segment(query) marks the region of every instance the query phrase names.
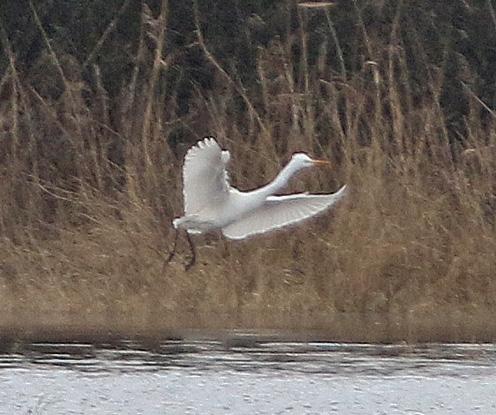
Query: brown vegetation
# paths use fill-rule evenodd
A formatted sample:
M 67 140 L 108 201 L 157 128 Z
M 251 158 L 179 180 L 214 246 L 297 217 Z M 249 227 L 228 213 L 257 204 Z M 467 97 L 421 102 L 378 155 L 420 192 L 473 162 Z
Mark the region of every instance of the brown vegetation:
M 218 74 L 217 86 L 207 95 L 200 91 L 187 116 L 177 116 L 177 97 L 157 89 L 158 78 L 167 73 L 169 61 L 162 53 L 164 38 L 156 33 L 156 53 L 149 71 L 136 65 L 135 76 L 123 89 L 118 103 L 110 105 L 103 86 L 91 91 L 79 76 L 77 64 L 49 49 L 42 70 L 43 85 L 61 89 L 57 97 L 34 88 L 18 73 L 12 52 L 10 67 L 1 79 L 0 126 L 2 145 L 0 152 L 0 325 L 15 331 L 65 328 L 77 331 L 119 330 L 126 334 L 185 328 L 272 328 L 288 330 L 321 329 L 331 338 L 354 340 L 495 340 L 496 326 L 492 318 L 496 310 L 496 128 L 496 115 L 467 89 L 470 110 L 461 136 L 450 131 L 440 103 L 444 71 L 431 69 L 426 94 L 419 98 L 411 92 L 411 77 L 404 64 L 406 59 L 393 34 L 390 45 L 368 44 L 375 61 L 366 62 L 356 76 L 334 75 L 324 64 L 308 65 L 303 58 L 296 76 L 288 64 L 293 59 L 290 48 L 275 41 L 260 53 L 257 76 L 259 89 L 246 89 L 210 55 L 207 42 L 200 36 L 199 45 Z M 333 170 L 311 173 L 295 181 L 291 190 L 333 191 L 346 182 L 351 189 L 348 199 L 334 211 L 304 225 L 241 242 L 224 242 L 212 237 L 199 238 L 199 264 L 187 273 L 179 260 L 163 268 L 171 241 L 170 220 L 181 213 L 181 163 L 187 147 L 206 134 L 213 135 L 232 153 L 232 183 L 244 190 L 271 180 L 293 151 L 301 150 L 332 160 Z M 169 139 L 180 124 L 185 135 L 178 141 Z

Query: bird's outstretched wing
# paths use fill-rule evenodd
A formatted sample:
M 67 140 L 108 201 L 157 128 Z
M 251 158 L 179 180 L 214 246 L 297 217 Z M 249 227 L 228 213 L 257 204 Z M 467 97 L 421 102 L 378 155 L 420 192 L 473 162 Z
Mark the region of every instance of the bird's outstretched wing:
M 228 153 L 222 150 L 214 138 L 209 137 L 200 141 L 186 153 L 183 169 L 183 190 L 185 210 L 185 215 L 194 214 L 211 204 L 217 203 L 227 196 L 229 188 L 228 178 L 226 170 L 226 164 L 229 157 Z
M 262 233 L 287 226 L 311 217 L 320 213 L 331 207 L 345 195 L 346 189 L 344 185 L 339 191 L 333 194 L 326 194 L 318 195 L 305 193 L 285 196 L 269 196 L 263 206 L 237 221 L 222 229 L 223 233 L 227 238 L 234 239 L 242 239 L 250 235 Z

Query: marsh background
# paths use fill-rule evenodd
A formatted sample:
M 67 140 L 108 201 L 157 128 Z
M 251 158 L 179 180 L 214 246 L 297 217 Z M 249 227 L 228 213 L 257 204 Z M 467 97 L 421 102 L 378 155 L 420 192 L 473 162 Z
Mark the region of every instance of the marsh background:
M 496 336 L 496 224 L 496 112 L 496 16 L 493 1 L 397 1 L 363 0 L 337 1 L 334 6 L 278 1 L 1 0 L 0 5 L 0 326 L 15 335 L 51 331 L 149 333 L 186 328 L 267 328 L 297 331 L 315 329 L 336 340 L 493 340 Z M 295 150 L 330 159 L 334 169 L 301 176 L 288 190 L 334 191 L 345 182 L 351 190 L 348 200 L 334 211 L 307 224 L 264 237 L 224 245 L 213 237 L 200 240 L 199 265 L 185 273 L 181 261 L 162 267 L 172 241 L 170 220 L 182 213 L 181 164 L 187 148 L 205 135 L 213 135 L 232 153 L 231 182 L 245 190 L 270 181 Z

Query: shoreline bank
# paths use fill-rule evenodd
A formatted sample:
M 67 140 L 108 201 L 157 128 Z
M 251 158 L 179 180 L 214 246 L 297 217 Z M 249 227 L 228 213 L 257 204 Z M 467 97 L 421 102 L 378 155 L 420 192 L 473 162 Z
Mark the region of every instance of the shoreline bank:
M 253 342 L 282 341 L 302 341 L 360 343 L 484 343 L 496 341 L 496 321 L 490 317 L 490 310 L 475 312 L 445 310 L 433 316 L 410 313 L 405 315 L 392 316 L 388 315 L 366 315 L 355 313 L 337 313 L 325 316 L 316 316 L 312 325 L 303 318 L 299 325 L 294 321 L 281 321 L 271 324 L 240 324 L 225 316 L 218 316 L 208 324 L 195 324 L 195 313 L 165 318 L 158 316 L 150 316 L 140 324 L 130 322 L 125 315 L 103 316 L 64 316 L 60 315 L 46 316 L 25 315 L 16 317 L 3 315 L 0 321 L 0 338 L 2 343 L 22 342 L 111 342 L 126 339 L 134 339 L 146 342 L 156 342 L 169 339 L 194 340 L 218 340 L 243 346 Z

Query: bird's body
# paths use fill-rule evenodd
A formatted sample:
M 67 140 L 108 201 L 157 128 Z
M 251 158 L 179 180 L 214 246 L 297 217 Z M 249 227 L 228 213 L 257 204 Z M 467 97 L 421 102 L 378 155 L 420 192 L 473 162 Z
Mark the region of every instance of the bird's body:
M 228 239 L 242 239 L 251 235 L 263 233 L 302 221 L 324 211 L 332 206 L 345 195 L 346 185 L 334 194 L 310 194 L 306 193 L 281 196 L 276 196 L 287 184 L 290 178 L 303 168 L 330 163 L 319 160 L 314 160 L 304 153 L 295 153 L 290 162 L 286 165 L 272 182 L 256 190 L 244 192 L 230 186 L 226 167 L 230 159 L 229 152 L 222 150 L 214 138 L 206 138 L 191 148 L 186 155 L 183 170 L 183 189 L 185 213 L 182 217 L 174 219 L 173 225 L 177 230 L 183 229 L 189 234 L 201 233 L 220 229 Z M 192 250 L 193 245 L 188 235 Z
M 239 218 L 263 205 L 265 198 L 263 195 L 256 192 L 242 192 L 235 189 L 231 188 L 222 200 L 214 201 L 195 213 L 188 214 L 173 221 L 174 227 L 184 229 L 193 234 L 206 232 L 211 230 L 222 229 L 233 223 Z

